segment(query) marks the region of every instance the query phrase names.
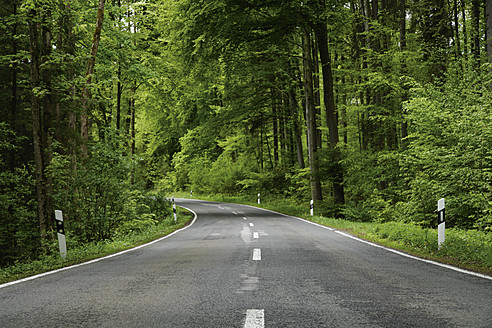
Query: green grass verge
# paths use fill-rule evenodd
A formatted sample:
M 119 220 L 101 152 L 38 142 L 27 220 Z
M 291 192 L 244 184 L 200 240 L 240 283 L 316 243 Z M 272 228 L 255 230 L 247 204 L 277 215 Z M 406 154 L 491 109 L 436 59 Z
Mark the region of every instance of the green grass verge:
M 81 246 L 73 248 L 67 250 L 67 255 L 66 259 L 62 259 L 59 254 L 55 251 L 50 255 L 43 256 L 37 260 L 26 262 L 19 262 L 14 265 L 0 269 L 0 284 L 20 279 L 45 272 L 80 263 L 112 254 L 138 246 L 149 242 L 167 235 L 183 227 L 190 222 L 192 218 L 192 214 L 178 207 L 178 219 L 176 225 L 173 218 L 169 218 L 146 230 L 138 233 L 129 234 L 110 241 L 105 241 L 94 243 L 85 244 Z
M 317 215 L 310 217 L 309 212 L 309 204 L 299 204 L 293 199 L 270 199 L 266 198 L 258 205 L 255 195 L 248 197 L 243 196 L 238 197 L 219 195 L 199 195 L 200 199 L 229 202 L 257 206 L 290 215 L 303 218 L 326 226 L 345 231 L 362 239 L 405 252 L 409 254 L 485 274 L 492 275 L 492 234 L 481 231 L 473 230 L 446 229 L 446 241 L 438 251 L 437 244 L 437 229 L 423 228 L 415 224 L 396 222 L 379 223 L 375 222 L 355 222 L 342 219 L 328 218 Z

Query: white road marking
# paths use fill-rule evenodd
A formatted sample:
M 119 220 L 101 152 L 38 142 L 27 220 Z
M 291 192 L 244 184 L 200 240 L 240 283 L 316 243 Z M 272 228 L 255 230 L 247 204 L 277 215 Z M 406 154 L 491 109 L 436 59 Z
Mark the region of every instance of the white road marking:
M 166 239 L 178 233 L 187 229 L 193 225 L 197 219 L 198 215 L 194 211 L 189 208 L 183 206 L 179 206 L 193 213 L 194 217 L 191 223 L 163 237 L 142 245 L 116 253 L 103 257 L 92 260 L 74 265 L 65 267 L 55 270 L 47 272 L 10 282 L 2 284 L 0 284 L 0 289 L 6 287 L 39 278 L 53 274 L 71 269 L 90 264 L 97 262 L 120 255 L 126 253 L 148 246 Z
M 246 313 L 246 318 L 244 326 L 244 328 L 263 328 L 264 326 L 264 310 L 262 309 L 248 309 Z
M 252 260 L 255 261 L 260 261 L 261 259 L 261 249 L 254 249 L 253 251 Z
M 466 270 L 446 264 L 430 260 L 424 259 L 399 251 L 367 241 L 335 229 L 301 218 L 270 210 L 260 208 L 253 206 L 248 205 L 244 205 L 244 206 L 272 213 L 286 217 L 295 219 L 318 227 L 326 230 L 333 231 L 341 235 L 372 246 L 377 247 L 396 254 L 419 261 L 438 266 L 459 272 L 488 280 L 492 280 L 492 276 L 487 275 Z
M 254 224 L 253 223 L 249 223 L 249 224 L 250 227 L 254 227 Z
M 482 274 L 473 272 L 456 267 L 450 265 L 437 262 L 430 260 L 419 258 L 415 256 L 393 249 L 364 240 L 346 233 L 341 231 L 336 230 L 335 232 L 346 237 L 350 238 L 369 245 L 386 250 L 387 251 L 412 259 L 446 268 L 459 272 L 490 280 L 492 280 L 492 277 Z
M 247 217 L 243 217 L 244 220 L 247 220 Z
M 254 239 L 258 239 L 259 237 L 259 233 L 257 232 L 253 232 L 253 237 Z
M 233 211 L 231 212 L 235 215 L 239 214 L 237 212 Z

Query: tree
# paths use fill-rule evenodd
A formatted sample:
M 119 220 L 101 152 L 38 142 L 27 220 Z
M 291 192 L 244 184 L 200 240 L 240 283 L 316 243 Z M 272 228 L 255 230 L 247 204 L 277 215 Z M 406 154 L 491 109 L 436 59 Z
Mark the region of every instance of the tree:
M 312 199 L 318 201 L 323 199 L 319 174 L 318 161 L 316 154 L 318 149 L 317 126 L 316 112 L 315 107 L 313 89 L 313 74 L 312 67 L 313 65 L 311 56 L 312 52 L 311 47 L 311 33 L 310 28 L 306 26 L 302 26 L 302 38 L 303 60 L 304 91 L 305 95 L 305 105 L 307 132 L 308 154 L 310 171 L 311 173 L 310 179 Z
M 87 67 L 86 80 L 86 84 L 83 89 L 82 98 L 82 110 L 80 119 L 81 121 L 81 135 L 82 139 L 81 150 L 83 156 L 87 157 L 88 154 L 87 143 L 89 139 L 89 118 L 88 113 L 89 107 L 90 87 L 94 70 L 99 43 L 100 40 L 104 17 L 104 12 L 105 0 L 99 0 L 99 5 L 97 11 L 97 15 L 96 24 L 93 37 L 89 60 Z
M 37 9 L 31 8 L 29 11 L 29 31 L 30 39 L 31 69 L 31 103 L 33 134 L 37 205 L 37 209 L 41 238 L 42 240 L 46 240 L 48 228 L 52 222 L 53 204 L 52 194 L 53 192 L 53 185 L 50 167 L 53 152 L 52 147 L 52 133 L 53 117 L 52 100 L 51 73 L 49 70 L 49 57 L 52 49 L 51 40 L 51 29 L 49 25 L 51 13 L 51 9 L 48 4 L 38 4 Z
M 485 8 L 486 18 L 486 46 L 488 58 L 489 61 L 492 62 L 492 3 L 489 1 L 485 1 L 485 5 L 486 9 Z
M 333 186 L 334 202 L 337 204 L 344 204 L 343 173 L 340 163 L 341 155 L 338 146 L 339 139 L 338 122 L 336 114 L 335 99 L 334 92 L 333 79 L 330 54 L 328 47 L 327 30 L 325 22 L 319 22 L 316 27 L 316 33 L 318 42 L 318 46 L 320 55 L 323 78 L 324 102 L 326 110 L 326 124 L 329 130 L 329 140 L 328 145 L 331 151 L 331 165 L 333 165 Z

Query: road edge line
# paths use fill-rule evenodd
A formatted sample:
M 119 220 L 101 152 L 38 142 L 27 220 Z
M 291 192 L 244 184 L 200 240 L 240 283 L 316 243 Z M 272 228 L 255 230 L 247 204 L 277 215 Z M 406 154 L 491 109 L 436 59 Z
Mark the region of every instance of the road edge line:
M 296 219 L 306 223 L 308 223 L 327 230 L 332 231 L 341 235 L 352 239 L 375 247 L 380 248 L 398 255 L 406 257 L 415 260 L 438 266 L 462 273 L 485 279 L 492 280 L 492 276 L 487 275 L 471 271 L 447 264 L 419 257 L 397 250 L 365 240 L 342 231 L 302 218 L 294 216 L 289 215 L 275 211 L 263 208 L 257 207 L 251 205 L 237 204 L 254 208 L 259 209 L 273 213 L 286 217 Z
M 165 236 L 159 238 L 150 242 L 125 250 L 105 256 L 84 262 L 65 267 L 64 267 L 35 275 L 5 283 L 0 285 L 0 289 L 32 280 L 44 277 L 53 274 L 75 268 L 94 263 L 137 250 L 148 246 L 166 239 L 180 232 L 185 230 L 190 227 L 194 224 L 198 216 L 194 211 L 188 208 L 183 206 L 178 206 L 192 212 L 194 216 L 192 222 L 177 230 Z

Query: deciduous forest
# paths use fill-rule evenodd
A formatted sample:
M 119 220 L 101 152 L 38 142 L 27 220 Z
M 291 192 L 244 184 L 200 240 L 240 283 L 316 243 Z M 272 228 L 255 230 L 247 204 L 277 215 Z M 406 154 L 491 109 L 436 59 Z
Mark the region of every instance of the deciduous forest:
M 164 198 L 179 190 L 196 193 L 262 196 L 308 203 L 312 198 L 322 215 L 361 221 L 412 222 L 425 227 L 435 227 L 437 199 L 446 197 L 447 226 L 491 232 L 492 220 L 492 2 L 481 0 L 43 0 L 1 0 L 0 17 L 0 266 L 35 258 L 56 248 L 54 209 L 63 210 L 69 242 L 77 244 L 108 239 L 158 223 L 170 212 Z

